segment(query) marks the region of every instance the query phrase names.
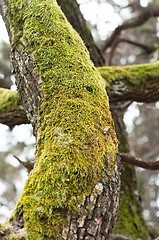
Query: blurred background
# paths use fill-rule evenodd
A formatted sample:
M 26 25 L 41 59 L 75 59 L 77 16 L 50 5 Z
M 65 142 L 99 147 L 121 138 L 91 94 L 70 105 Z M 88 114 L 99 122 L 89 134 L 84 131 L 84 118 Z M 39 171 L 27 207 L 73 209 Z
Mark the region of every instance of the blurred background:
M 141 24 L 137 24 L 132 27 L 124 28 L 119 36 L 113 40 L 108 45 L 108 39 L 119 25 L 126 25 L 128 19 L 134 20 L 137 16 L 142 17 L 142 13 L 148 8 L 159 7 L 159 0 L 127 0 L 123 1 L 119 0 L 78 0 L 81 10 L 93 35 L 94 39 L 96 43 L 103 53 L 107 65 L 127 65 L 152 62 L 158 61 L 159 55 L 159 17 L 151 17 L 146 21 Z M 14 155 L 18 157 L 20 160 L 25 161 L 34 159 L 35 143 L 35 139 L 32 133 L 32 128 L 30 124 L 17 126 L 10 130 L 6 125 L 0 124 L 0 222 L 4 222 L 9 217 L 11 212 L 14 208 L 18 198 L 23 189 L 24 183 L 27 177 L 27 171 L 16 159 Z M 133 102 L 128 108 L 124 115 L 124 119 L 126 126 L 130 148 L 133 155 L 138 156 L 145 160 L 157 160 L 159 157 L 159 102 L 149 104 L 145 104 Z M 144 170 L 140 168 L 136 168 L 139 190 L 142 197 L 143 211 L 144 218 L 151 224 L 159 224 L 159 171 L 154 171 Z M 0 87 L 16 90 L 15 81 L 14 77 L 11 72 L 9 57 L 10 46 L 5 27 L 1 18 L 0 19 Z

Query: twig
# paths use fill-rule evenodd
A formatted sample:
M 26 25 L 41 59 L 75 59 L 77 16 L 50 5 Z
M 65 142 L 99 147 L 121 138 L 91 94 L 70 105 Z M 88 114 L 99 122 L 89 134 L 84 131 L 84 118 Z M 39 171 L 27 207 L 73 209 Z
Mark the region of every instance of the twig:
M 153 160 L 147 161 L 143 160 L 140 158 L 138 158 L 134 156 L 123 153 L 120 153 L 119 155 L 121 159 L 121 161 L 131 164 L 135 166 L 141 167 L 142 168 L 152 170 L 159 170 L 159 161 L 151 161 Z
M 33 169 L 34 165 L 34 161 L 27 161 L 25 162 L 20 160 L 17 156 L 13 155 L 14 157 L 15 158 L 16 158 L 21 165 L 23 165 L 27 170 L 29 174 L 32 169 Z
M 125 21 L 124 23 L 120 25 L 115 29 L 110 37 L 106 40 L 104 45 L 102 49 L 102 51 L 104 51 L 112 45 L 115 39 L 119 36 L 122 31 L 123 30 L 136 27 L 141 25 L 143 24 L 151 18 L 154 17 L 158 17 L 159 15 L 159 6 L 148 6 L 142 10 L 139 15 L 135 17 Z

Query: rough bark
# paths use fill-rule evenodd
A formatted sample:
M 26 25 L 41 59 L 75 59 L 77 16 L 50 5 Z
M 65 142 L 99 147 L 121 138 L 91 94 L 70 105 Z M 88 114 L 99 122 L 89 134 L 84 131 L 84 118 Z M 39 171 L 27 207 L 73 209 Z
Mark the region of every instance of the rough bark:
M 86 239 L 109 239 L 110 234 L 115 220 L 118 204 L 120 182 L 117 153 L 117 141 L 102 78 L 89 59 L 89 55 L 80 38 L 68 23 L 55 1 L 18 1 L 9 0 L 8 13 L 10 27 L 9 31 L 12 49 L 12 62 L 17 81 L 18 91 L 28 113 L 37 137 L 37 148 L 36 153 L 37 161 L 29 176 L 25 189 L 10 220 L 9 230 L 2 229 L 2 234 L 8 234 L 8 238 L 20 234 L 25 239 Z

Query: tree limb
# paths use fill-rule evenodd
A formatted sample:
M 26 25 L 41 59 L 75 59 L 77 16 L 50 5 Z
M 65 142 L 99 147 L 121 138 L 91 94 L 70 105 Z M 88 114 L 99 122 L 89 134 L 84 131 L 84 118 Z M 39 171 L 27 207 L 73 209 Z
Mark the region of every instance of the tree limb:
M 35 132 L 37 133 L 36 152 L 37 161 L 33 170 L 30 174 L 23 193 L 10 220 L 13 228 L 19 229 L 23 228 L 23 216 L 24 216 L 27 238 L 34 239 L 60 239 L 94 238 L 95 234 L 99 238 L 108 238 L 116 218 L 120 186 L 120 176 L 118 171 L 117 141 L 113 122 L 109 108 L 108 99 L 105 93 L 101 77 L 90 60 L 88 52 L 79 36 L 71 27 L 55 1 L 23 1 L 9 1 L 9 17 L 11 26 L 12 62 L 16 76 L 17 87 L 24 105 L 30 114 Z M 104 170 L 105 149 L 110 149 L 113 154 L 109 156 L 108 163 Z M 108 134 L 100 133 L 106 127 L 110 128 Z M 86 218 L 87 208 L 92 219 Z M 91 164 L 92 160 L 95 161 L 95 167 Z M 18 224 L 22 218 L 22 225 Z M 85 218 L 81 222 L 81 216 Z M 93 202 L 89 196 L 93 197 Z
M 117 67 L 113 66 L 109 67 L 107 66 L 98 68 L 99 71 L 101 75 L 104 79 L 105 81 L 106 89 L 110 98 L 110 101 L 112 104 L 123 101 L 131 101 L 144 102 L 148 103 L 158 101 L 159 99 L 159 62 L 155 62 L 157 63 L 147 64 L 143 64 L 121 67 Z
M 125 162 L 133 165 L 136 166 L 146 169 L 151 170 L 159 170 L 159 161 L 154 161 L 152 160 L 146 161 L 131 155 L 123 153 L 120 153 L 119 155 L 120 157 L 122 162 Z
M 15 159 L 17 159 L 18 162 L 27 169 L 27 170 L 29 174 L 32 169 L 33 169 L 35 161 L 32 161 L 28 160 L 30 161 L 25 161 L 25 162 L 19 159 L 17 156 L 13 155 Z
M 11 129 L 12 128 L 16 125 L 24 124 L 25 123 L 29 123 L 28 118 L 27 120 L 26 114 L 23 107 L 22 108 L 21 102 L 17 93 L 17 92 L 1 88 L 0 89 L 0 123 L 8 125 Z
M 112 60 L 115 54 L 116 48 L 117 48 L 119 44 L 124 42 L 128 44 L 130 44 L 142 49 L 146 54 L 150 54 L 154 52 L 157 49 L 156 46 L 143 44 L 129 39 L 123 38 L 119 38 L 115 39 L 115 40 L 111 47 L 110 57 L 108 61 L 108 65 L 111 66 L 112 64 Z
M 143 44 L 129 39 L 123 38 L 119 38 L 118 41 L 118 43 L 124 42 L 138 47 L 142 49 L 148 54 L 150 54 L 156 50 L 156 46 Z
M 151 18 L 154 17 L 158 17 L 159 15 L 159 6 L 155 5 L 157 6 L 152 5 L 154 6 L 149 6 L 145 8 L 135 17 L 125 21 L 124 23 L 120 25 L 115 29 L 110 37 L 106 40 L 102 50 L 104 51 L 112 45 L 115 39 L 119 37 L 120 33 L 124 30 L 131 28 L 133 28 L 139 26 L 143 24 Z

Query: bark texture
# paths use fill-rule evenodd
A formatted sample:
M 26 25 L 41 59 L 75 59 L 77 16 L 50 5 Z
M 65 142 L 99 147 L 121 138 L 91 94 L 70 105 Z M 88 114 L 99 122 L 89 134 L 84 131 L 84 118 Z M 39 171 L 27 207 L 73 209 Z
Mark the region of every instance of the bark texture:
M 7 231 L 8 239 L 12 236 L 21 234 L 24 239 L 63 239 L 97 239 L 102 240 L 109 238 L 115 219 L 118 205 L 120 182 L 117 153 L 117 140 L 109 108 L 107 96 L 104 89 L 104 83 L 100 75 L 90 60 L 88 52 L 79 36 L 71 27 L 55 1 L 39 1 L 35 0 L 31 1 L 10 0 L 8 8 L 9 30 L 12 49 L 12 62 L 16 76 L 19 93 L 33 126 L 37 138 L 36 163 L 28 178 L 24 191 L 10 220 L 9 230 Z

